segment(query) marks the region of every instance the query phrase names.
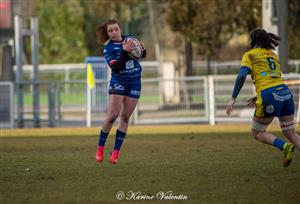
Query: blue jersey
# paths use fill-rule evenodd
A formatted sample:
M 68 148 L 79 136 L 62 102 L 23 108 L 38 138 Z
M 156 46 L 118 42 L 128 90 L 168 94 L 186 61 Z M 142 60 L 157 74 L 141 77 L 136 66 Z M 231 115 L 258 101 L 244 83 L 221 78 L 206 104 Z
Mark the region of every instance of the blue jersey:
M 114 73 L 112 70 L 112 80 L 114 80 L 126 82 L 133 82 L 140 81 L 141 77 L 142 68 L 138 60 L 129 56 L 126 56 L 126 60 L 123 68 L 122 66 L 119 73 Z M 122 41 L 120 42 L 113 41 L 111 40 L 105 45 L 104 50 L 104 55 L 105 59 L 109 65 L 113 64 L 115 61 L 119 60 L 120 56 L 121 53 L 123 49 L 122 47 L 122 43 L 127 36 L 130 36 L 128 35 L 124 36 L 122 36 Z

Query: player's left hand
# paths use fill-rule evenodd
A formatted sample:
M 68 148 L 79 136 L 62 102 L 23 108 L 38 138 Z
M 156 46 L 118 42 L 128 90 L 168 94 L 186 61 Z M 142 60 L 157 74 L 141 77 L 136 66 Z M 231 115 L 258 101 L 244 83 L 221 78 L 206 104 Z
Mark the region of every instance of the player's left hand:
M 145 46 L 143 42 L 144 41 L 140 41 L 141 47 L 143 52 L 145 50 Z
M 235 102 L 235 100 L 236 99 L 232 98 L 228 101 L 226 109 L 226 114 L 229 115 L 233 112 L 233 106 Z
M 249 107 L 247 108 L 254 108 L 256 105 L 257 96 L 256 96 L 249 98 L 247 102 L 248 102 L 247 106 Z

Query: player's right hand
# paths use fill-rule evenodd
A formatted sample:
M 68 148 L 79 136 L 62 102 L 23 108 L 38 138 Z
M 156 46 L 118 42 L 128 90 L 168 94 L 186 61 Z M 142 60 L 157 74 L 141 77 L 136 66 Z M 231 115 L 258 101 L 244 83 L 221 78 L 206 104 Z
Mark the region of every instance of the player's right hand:
M 233 106 L 235 102 L 235 100 L 236 99 L 232 98 L 228 101 L 226 109 L 226 114 L 229 115 L 233 112 Z
M 128 51 L 126 52 L 131 52 L 132 51 L 134 47 L 133 48 L 134 45 L 132 40 L 124 40 L 122 44 L 123 50 Z

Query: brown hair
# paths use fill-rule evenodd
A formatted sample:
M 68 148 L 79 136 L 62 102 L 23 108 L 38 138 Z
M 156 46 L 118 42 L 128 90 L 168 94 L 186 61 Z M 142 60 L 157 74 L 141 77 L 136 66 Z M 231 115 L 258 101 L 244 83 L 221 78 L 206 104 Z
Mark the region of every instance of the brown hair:
M 109 37 L 107 33 L 107 27 L 108 25 L 117 24 L 118 24 L 120 28 L 121 27 L 119 22 L 118 21 L 113 19 L 110 19 L 100 25 L 96 26 L 96 35 L 98 44 L 104 44 L 108 39 L 109 41 Z
M 254 48 L 255 46 L 267 49 L 272 49 L 274 50 L 279 44 L 280 38 L 276 35 L 275 34 L 266 32 L 264 29 L 257 28 L 253 30 L 252 30 L 250 34 L 251 42 L 251 48 Z

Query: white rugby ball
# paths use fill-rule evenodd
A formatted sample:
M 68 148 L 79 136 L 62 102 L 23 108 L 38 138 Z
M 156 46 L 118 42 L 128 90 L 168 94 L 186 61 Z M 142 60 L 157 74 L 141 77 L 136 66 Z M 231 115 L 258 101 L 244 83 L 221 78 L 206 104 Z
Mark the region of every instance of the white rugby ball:
M 135 58 L 140 58 L 142 55 L 142 48 L 140 43 L 139 40 L 138 40 L 135 38 L 131 36 L 128 36 L 126 39 L 126 41 L 132 41 L 133 43 L 133 49 L 130 53 L 131 56 Z

